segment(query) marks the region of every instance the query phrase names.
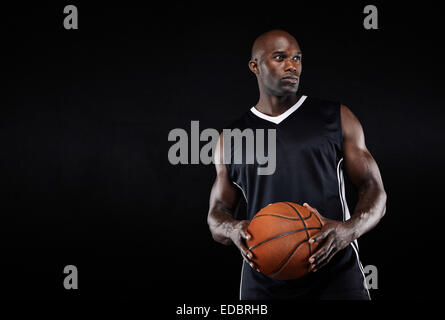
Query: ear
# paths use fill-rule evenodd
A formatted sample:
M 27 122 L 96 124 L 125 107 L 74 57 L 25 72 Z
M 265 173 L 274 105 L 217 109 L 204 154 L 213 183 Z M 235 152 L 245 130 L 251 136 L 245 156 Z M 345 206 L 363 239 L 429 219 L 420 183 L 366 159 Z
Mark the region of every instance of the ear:
M 259 74 L 259 71 L 257 61 L 254 60 L 250 60 L 248 64 L 249 68 L 253 73 L 258 74 Z

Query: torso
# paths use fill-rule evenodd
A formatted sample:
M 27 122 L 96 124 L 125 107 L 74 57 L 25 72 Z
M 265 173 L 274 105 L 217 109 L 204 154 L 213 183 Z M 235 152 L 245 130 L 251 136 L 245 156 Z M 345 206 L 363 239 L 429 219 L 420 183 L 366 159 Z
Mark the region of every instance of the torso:
M 344 194 L 342 130 L 341 126 L 340 103 L 302 96 L 296 104 L 278 117 L 270 117 L 253 108 L 227 128 L 252 129 L 276 130 L 276 169 L 272 175 L 258 175 L 258 161 L 251 164 L 232 164 L 226 164 L 231 181 L 244 195 L 247 205 L 246 216 L 238 219 L 252 219 L 257 212 L 268 204 L 281 201 L 288 201 L 300 204 L 307 202 L 327 218 L 343 221 L 349 219 L 349 212 Z M 296 297 L 319 289 L 331 272 L 337 272 L 337 283 L 330 288 L 334 290 L 342 290 L 342 279 L 348 279 L 345 286 L 363 289 L 362 278 L 359 268 L 357 257 L 350 246 L 341 252 L 317 275 L 312 274 L 300 280 L 282 281 L 273 280 L 253 270 L 248 266 L 243 266 L 241 296 L 248 299 L 253 298 Z M 244 145 L 243 150 L 243 155 L 246 151 Z M 341 275 L 338 270 L 343 270 Z

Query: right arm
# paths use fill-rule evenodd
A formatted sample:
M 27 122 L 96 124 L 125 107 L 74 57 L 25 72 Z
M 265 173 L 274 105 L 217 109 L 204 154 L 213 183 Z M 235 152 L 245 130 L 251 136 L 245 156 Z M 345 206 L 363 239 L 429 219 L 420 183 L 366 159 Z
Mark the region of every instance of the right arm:
M 230 181 L 226 166 L 223 162 L 223 154 L 222 150 L 223 142 L 222 134 L 215 149 L 215 156 L 216 178 L 213 185 L 210 196 L 210 203 L 207 221 L 214 240 L 225 245 L 235 244 L 240 251 L 243 258 L 254 268 L 257 268 L 251 260 L 253 254 L 248 248 L 245 241 L 251 236 L 245 231 L 250 222 L 249 220 L 238 220 L 234 219 L 234 213 L 240 199 L 240 194 Z

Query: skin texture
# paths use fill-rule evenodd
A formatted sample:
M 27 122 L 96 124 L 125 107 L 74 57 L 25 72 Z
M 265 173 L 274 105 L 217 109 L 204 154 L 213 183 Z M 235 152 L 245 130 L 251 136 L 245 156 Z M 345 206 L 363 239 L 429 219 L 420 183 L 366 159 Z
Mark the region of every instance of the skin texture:
M 327 264 L 335 254 L 346 247 L 353 241 L 376 226 L 386 211 L 386 194 L 377 164 L 366 147 L 364 134 L 361 124 L 348 107 L 341 105 L 341 122 L 343 135 L 344 157 L 345 172 L 358 191 L 358 201 L 355 209 L 350 219 L 344 222 L 332 220 L 323 217 L 323 213 L 318 211 L 306 203 L 302 205 L 320 215 L 324 223 L 320 233 L 310 239 L 310 243 L 317 241 L 319 245 L 309 260 L 311 264 L 310 271 L 315 272 Z M 249 68 L 257 77 L 260 96 L 255 108 L 269 116 L 276 116 L 284 112 L 296 103 L 300 97 L 296 94 L 302 69 L 301 58 L 301 50 L 295 38 L 283 30 L 272 30 L 258 37 L 254 42 Z M 207 221 L 214 240 L 226 245 L 235 244 L 240 251 L 242 256 L 253 268 L 257 270 L 256 266 L 252 261 L 253 254 L 246 245 L 246 241 L 250 236 L 246 231 L 250 220 L 237 220 L 233 218 L 241 196 L 239 191 L 230 181 L 222 156 L 223 138 L 221 134 L 215 153 L 216 178 L 211 191 L 208 217 Z
M 253 44 L 251 59 L 248 64 L 250 69 L 257 77 L 260 96 L 258 103 L 255 107 L 261 112 L 271 116 L 276 116 L 284 112 L 292 106 L 299 100 L 300 96 L 296 95 L 302 70 L 302 55 L 301 50 L 295 38 L 286 32 L 279 30 L 273 30 L 258 37 Z

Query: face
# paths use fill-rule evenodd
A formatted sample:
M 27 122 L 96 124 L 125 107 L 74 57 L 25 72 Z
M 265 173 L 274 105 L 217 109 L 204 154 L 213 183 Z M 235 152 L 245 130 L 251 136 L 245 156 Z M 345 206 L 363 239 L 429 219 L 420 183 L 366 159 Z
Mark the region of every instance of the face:
M 262 51 L 258 56 L 256 63 L 256 67 L 251 65 L 252 71 L 256 73 L 263 89 L 276 96 L 281 96 L 295 94 L 298 89 L 300 76 L 302 69 L 302 54 L 298 43 L 291 37 L 276 37 L 265 42 Z

